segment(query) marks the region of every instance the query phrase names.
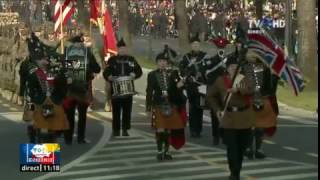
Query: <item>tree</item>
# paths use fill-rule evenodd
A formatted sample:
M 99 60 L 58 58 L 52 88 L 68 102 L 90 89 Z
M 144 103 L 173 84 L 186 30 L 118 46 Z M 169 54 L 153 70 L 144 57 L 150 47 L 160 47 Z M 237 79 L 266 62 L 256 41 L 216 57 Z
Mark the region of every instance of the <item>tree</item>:
M 305 1 L 297 0 L 297 10 L 298 32 L 298 64 L 302 70 L 304 74 L 311 82 L 306 85 L 312 88 L 317 88 L 317 78 L 318 68 L 317 47 L 317 40 L 316 23 L 315 18 L 316 14 L 315 12 L 316 4 L 316 0 L 311 0 Z
M 129 5 L 128 0 L 123 0 L 116 2 L 118 3 L 119 11 L 119 23 L 120 27 L 119 29 L 121 30 L 120 35 L 121 35 L 128 46 L 129 48 L 132 45 L 130 32 L 129 31 L 129 13 L 128 9 Z
M 255 4 L 256 10 L 257 19 L 262 19 L 263 15 L 263 6 L 265 2 L 265 0 L 255 0 Z
M 174 3 L 176 19 L 177 23 L 177 27 L 179 34 L 178 38 L 180 50 L 181 53 L 184 53 L 188 51 L 190 47 L 189 44 L 189 31 L 187 15 L 185 1 L 183 0 L 175 0 Z

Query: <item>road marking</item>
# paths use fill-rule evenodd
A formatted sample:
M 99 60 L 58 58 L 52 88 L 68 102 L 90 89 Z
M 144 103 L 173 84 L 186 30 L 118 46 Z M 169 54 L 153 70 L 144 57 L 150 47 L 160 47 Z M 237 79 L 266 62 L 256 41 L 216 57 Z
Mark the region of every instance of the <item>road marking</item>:
M 1 105 L 5 107 L 10 107 L 10 105 L 6 103 L 5 103 Z
M 12 111 L 18 111 L 18 109 L 13 107 L 10 107 L 9 110 Z
M 313 168 L 310 166 L 292 166 L 290 167 L 280 167 L 270 168 L 266 168 L 250 170 L 243 170 L 241 173 L 244 175 L 257 174 L 264 173 L 268 173 L 273 172 L 271 173 L 285 171 L 300 170 Z M 276 179 L 278 180 L 277 177 Z
M 286 115 L 280 115 L 279 114 L 278 119 L 283 119 L 299 123 L 303 124 L 312 125 L 317 125 L 319 124 L 315 121 L 307 120 L 301 120 L 300 118 L 292 116 Z
M 271 145 L 277 144 L 275 142 L 268 140 L 264 140 L 262 141 L 266 144 L 273 144 Z
M 149 139 L 136 139 L 132 140 L 128 139 L 129 140 L 115 141 L 111 141 L 106 144 L 108 145 L 123 144 L 133 144 L 137 142 L 144 142 L 149 143 L 154 142 Z
M 139 112 L 138 114 L 143 116 L 147 116 L 147 113 L 145 112 Z
M 147 107 L 143 104 L 139 104 L 139 106 L 144 108 Z
M 139 145 L 125 146 L 121 147 L 123 146 L 117 147 L 106 147 L 101 149 L 100 151 L 116 151 L 121 150 L 140 149 L 149 148 L 153 148 L 157 145 L 153 144 L 147 144 L 143 145 Z
M 318 154 L 312 153 L 305 153 L 309 156 L 318 158 Z
M 318 173 L 301 173 L 299 174 L 295 174 L 285 175 L 275 176 L 263 178 L 259 178 L 259 180 L 291 180 L 298 179 L 307 178 L 314 177 L 318 177 Z
M 106 123 L 102 123 L 103 127 L 103 134 L 100 139 L 98 143 L 95 146 L 85 153 L 71 162 L 63 166 L 60 170 L 60 172 L 49 173 L 39 177 L 38 177 L 33 180 L 43 180 L 47 179 L 60 175 L 64 172 L 70 169 L 81 162 L 94 154 L 100 149 L 110 140 L 111 136 L 111 133 L 106 130 L 111 128 L 110 125 Z
M 216 173 L 204 174 L 194 175 L 190 175 L 175 177 L 174 180 L 186 180 L 203 179 L 216 178 L 225 177 L 229 176 L 229 172 L 219 172 L 221 173 Z M 161 178 L 157 180 L 172 180 L 173 178 L 171 177 L 169 178 Z
M 288 146 L 284 146 L 281 148 L 291 151 L 299 151 L 299 149 L 292 147 Z

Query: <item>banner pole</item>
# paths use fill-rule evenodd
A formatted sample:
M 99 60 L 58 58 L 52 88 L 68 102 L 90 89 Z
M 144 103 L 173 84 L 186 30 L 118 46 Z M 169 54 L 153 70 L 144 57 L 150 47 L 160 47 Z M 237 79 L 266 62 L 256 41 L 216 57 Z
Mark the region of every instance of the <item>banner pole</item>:
M 63 16 L 62 12 L 63 14 L 62 10 L 62 6 L 60 6 L 59 10 L 60 8 L 60 25 L 61 39 L 61 53 L 64 54 L 64 40 L 62 39 L 64 39 L 63 24 Z

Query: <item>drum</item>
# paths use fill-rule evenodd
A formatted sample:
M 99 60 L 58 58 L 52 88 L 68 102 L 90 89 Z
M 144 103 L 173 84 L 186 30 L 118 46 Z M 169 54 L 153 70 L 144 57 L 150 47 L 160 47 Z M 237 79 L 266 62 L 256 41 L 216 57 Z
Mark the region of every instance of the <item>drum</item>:
M 205 110 L 210 109 L 208 103 L 206 99 L 207 90 L 207 86 L 205 85 L 200 85 L 199 87 L 198 85 L 198 90 L 200 94 L 200 100 L 199 104 L 200 108 L 204 109 Z
M 115 97 L 119 97 L 128 96 L 136 94 L 134 86 L 134 78 L 133 78 L 130 76 L 120 76 L 122 77 L 117 77 L 113 79 L 112 84 L 113 92 L 112 96 Z

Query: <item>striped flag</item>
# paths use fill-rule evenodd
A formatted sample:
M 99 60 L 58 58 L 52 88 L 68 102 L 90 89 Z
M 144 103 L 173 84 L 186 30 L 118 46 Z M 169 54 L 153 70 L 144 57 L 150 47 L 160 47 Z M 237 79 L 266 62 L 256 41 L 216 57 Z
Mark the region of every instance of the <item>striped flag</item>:
M 57 32 L 61 24 L 61 19 L 63 22 L 63 24 L 66 24 L 75 10 L 75 8 L 74 4 L 76 0 L 52 0 L 52 1 L 54 5 L 54 16 L 53 18 L 55 22 L 54 29 L 55 32 Z M 62 18 L 60 12 L 60 8 L 62 8 Z
M 273 72 L 289 84 L 293 89 L 295 95 L 298 95 L 304 88 L 304 83 L 302 73 L 293 61 L 293 60 L 286 57 L 284 52 L 282 48 L 275 43 L 272 39 L 263 34 L 253 33 L 248 35 L 248 52 L 252 52 L 267 65 L 271 68 Z

